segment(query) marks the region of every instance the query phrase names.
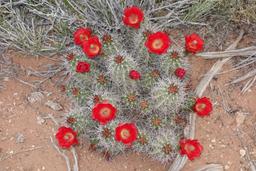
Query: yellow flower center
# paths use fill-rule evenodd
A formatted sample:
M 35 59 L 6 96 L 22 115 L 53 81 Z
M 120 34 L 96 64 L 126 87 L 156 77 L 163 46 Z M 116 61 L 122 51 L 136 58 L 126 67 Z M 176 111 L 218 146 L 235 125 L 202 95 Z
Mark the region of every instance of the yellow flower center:
M 139 17 L 137 15 L 133 14 L 132 13 L 129 17 L 129 21 L 131 24 L 135 24 L 139 22 Z
M 120 134 L 122 135 L 120 136 L 124 139 L 128 139 L 130 137 L 130 133 L 129 130 L 125 129 L 123 129 Z
M 186 144 L 185 147 L 184 147 L 187 152 L 193 152 L 195 149 L 196 148 L 192 145 L 188 144 Z
M 191 41 L 189 44 L 190 48 L 196 49 L 197 47 L 198 42 L 195 40 Z
M 74 135 L 71 133 L 69 132 L 64 135 L 64 139 L 67 141 L 72 141 L 74 139 Z
M 163 45 L 163 41 L 160 39 L 155 39 L 152 44 L 152 47 L 155 49 L 160 49 Z
M 196 104 L 196 110 L 200 112 L 204 110 L 206 106 L 204 103 L 199 103 L 201 104 Z
M 92 44 L 90 46 L 90 52 L 94 54 L 97 54 L 98 53 L 100 49 L 98 45 Z
M 100 111 L 101 116 L 106 118 L 110 116 L 111 110 L 110 109 L 105 107 L 106 108 L 102 108 Z
M 88 36 L 84 34 L 80 34 L 79 38 L 80 38 L 81 41 L 87 41 L 88 40 Z

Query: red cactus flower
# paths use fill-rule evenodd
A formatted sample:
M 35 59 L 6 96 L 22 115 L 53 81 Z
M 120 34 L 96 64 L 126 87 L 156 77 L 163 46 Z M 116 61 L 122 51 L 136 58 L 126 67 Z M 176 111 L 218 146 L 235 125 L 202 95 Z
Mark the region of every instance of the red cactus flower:
M 142 9 L 139 8 L 135 6 L 130 6 L 132 7 L 126 7 L 128 8 L 124 9 L 123 19 L 123 23 L 128 26 L 136 29 L 140 28 L 140 24 L 144 19 L 144 14 L 142 10 Z
M 194 33 L 186 36 L 185 37 L 185 43 L 186 51 L 188 52 L 195 53 L 199 52 L 203 50 L 204 42 L 200 37 L 198 34 Z
M 96 57 L 96 56 L 100 54 L 102 46 L 102 45 L 98 37 L 96 36 L 89 38 L 88 41 L 84 42 L 82 46 L 83 48 L 84 53 L 88 56 L 87 57 L 91 59 Z
M 82 61 L 79 61 L 76 66 L 76 72 L 79 73 L 83 73 L 90 72 L 90 64 L 86 62 Z
M 136 124 L 130 123 L 122 123 L 124 124 L 120 124 L 116 127 L 115 132 L 115 137 L 116 141 L 121 142 L 124 144 L 129 145 L 131 145 L 137 138 L 138 133 L 137 128 L 135 125 Z
M 72 54 L 68 54 L 66 58 L 68 61 L 72 61 L 74 58 L 74 54 L 70 53 Z
M 167 52 L 168 49 L 171 44 L 171 40 L 169 38 L 168 34 L 167 34 L 163 32 L 155 32 L 157 33 L 150 34 L 147 38 L 146 43 L 145 41 L 145 46 L 146 46 L 149 52 L 160 55 Z
M 74 43 L 77 45 L 81 45 L 90 38 L 91 34 L 91 29 L 89 28 L 78 28 L 73 34 L 74 39 Z
M 175 70 L 175 74 L 178 78 L 183 79 L 184 78 L 186 74 L 186 70 L 183 68 L 178 68 Z
M 201 153 L 203 149 L 203 146 L 197 141 L 199 140 L 183 139 L 179 141 L 180 149 L 180 153 L 181 155 L 185 155 L 187 156 L 189 160 L 193 160 L 198 157 L 200 157 Z
M 141 76 L 139 72 L 135 70 L 131 70 L 129 74 L 129 77 L 134 80 L 138 80 L 142 77 Z
M 109 121 L 113 120 L 116 116 L 117 109 L 111 104 L 106 102 L 101 102 L 103 103 L 99 103 L 95 105 L 92 111 L 92 118 L 97 121 L 101 123 L 103 125 L 107 124 Z
M 73 145 L 74 145 L 78 144 L 77 135 L 77 131 L 76 133 L 73 129 L 66 127 L 63 126 L 58 129 L 58 131 L 55 136 L 57 140 L 60 147 L 65 148 L 69 148 Z
M 204 116 L 208 116 L 212 110 L 212 104 L 209 98 L 205 97 L 201 98 L 197 98 L 196 101 L 195 105 L 193 107 L 194 112 L 196 112 L 199 116 L 203 117 Z

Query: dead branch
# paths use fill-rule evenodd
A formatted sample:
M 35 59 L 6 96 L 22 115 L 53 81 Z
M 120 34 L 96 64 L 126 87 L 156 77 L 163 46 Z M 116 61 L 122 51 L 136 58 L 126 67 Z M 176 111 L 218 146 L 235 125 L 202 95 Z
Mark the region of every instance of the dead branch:
M 256 75 L 256 69 L 253 70 L 249 72 L 245 75 L 231 82 L 231 84 L 234 84 L 245 80 Z
M 0 162 L 12 157 L 19 154 L 32 151 L 37 150 L 42 148 L 44 147 L 33 147 L 31 148 L 26 149 L 16 152 L 12 153 L 12 154 L 5 155 L 4 157 L 0 158 Z
M 195 170 L 196 171 L 223 171 L 224 169 L 222 165 L 218 164 L 209 164 L 207 165 L 206 165 L 199 169 Z
M 240 49 L 233 50 L 229 49 L 225 51 L 221 52 L 206 52 L 197 54 L 196 56 L 201 57 L 205 59 L 211 59 L 220 58 L 224 58 L 238 56 L 245 56 L 245 57 L 253 55 L 256 53 L 256 46 L 250 46 L 252 47 L 248 47 Z
M 56 150 L 65 160 L 67 168 L 67 171 L 73 171 L 71 170 L 70 161 L 68 157 L 65 153 L 61 151 L 59 147 L 55 144 L 52 137 L 50 137 L 51 142 L 53 146 Z

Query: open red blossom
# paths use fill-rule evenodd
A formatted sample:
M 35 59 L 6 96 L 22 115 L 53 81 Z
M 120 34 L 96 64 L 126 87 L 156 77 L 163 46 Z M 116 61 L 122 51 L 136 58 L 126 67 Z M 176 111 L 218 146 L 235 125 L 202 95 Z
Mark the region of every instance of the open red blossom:
M 129 74 L 129 77 L 134 80 L 138 80 L 142 77 L 141 76 L 139 72 L 135 70 L 131 70 Z
M 203 149 L 203 146 L 197 141 L 199 140 L 183 139 L 179 141 L 180 149 L 180 153 L 181 155 L 185 155 L 187 156 L 189 160 L 193 160 L 198 157 L 200 157 L 201 153 Z
M 91 34 L 91 30 L 90 28 L 86 28 L 82 27 L 84 28 L 78 28 L 73 34 L 74 39 L 74 43 L 77 45 L 81 45 L 90 38 Z
M 143 9 L 139 9 L 141 8 L 134 6 L 130 6 L 132 7 L 128 7 L 124 9 L 123 19 L 123 23 L 126 25 L 136 29 L 140 28 L 140 24 L 144 19 L 144 14 L 142 10 Z
M 95 105 L 92 111 L 92 118 L 95 120 L 99 122 L 103 125 L 107 124 L 109 121 L 113 120 L 116 116 L 117 109 L 111 104 L 107 102 L 101 102 L 103 103 L 99 103 Z
M 178 78 L 183 79 L 184 78 L 186 74 L 186 70 L 183 68 L 178 68 L 175 70 L 175 74 Z
M 69 148 L 73 145 L 79 144 L 78 143 L 77 136 L 77 132 L 76 132 L 71 128 L 66 127 L 62 126 L 64 127 L 60 127 L 57 132 L 55 136 L 57 140 L 60 147 L 65 148 Z
M 90 72 L 90 64 L 86 62 L 82 61 L 79 61 L 76 66 L 76 72 L 79 73 L 83 73 Z
M 186 51 L 188 52 L 195 53 L 199 52 L 203 50 L 204 42 L 200 37 L 198 34 L 194 33 L 186 36 L 185 37 L 185 43 Z
M 88 56 L 87 57 L 91 59 L 96 57 L 96 56 L 100 54 L 102 46 L 102 45 L 98 37 L 96 36 L 89 38 L 88 41 L 84 42 L 82 46 L 83 48 L 84 53 Z
M 212 110 L 212 104 L 209 98 L 205 97 L 201 98 L 197 98 L 196 101 L 195 105 L 193 107 L 194 112 L 196 112 L 199 116 L 203 117 L 204 116 L 208 116 Z
M 149 34 L 145 43 L 145 45 L 147 48 L 149 52 L 160 55 L 167 52 L 167 51 L 171 44 L 171 41 L 168 35 L 169 34 L 167 34 L 163 32 L 155 32 L 157 33 Z
M 134 142 L 137 138 L 138 133 L 137 128 L 135 125 L 136 124 L 130 123 L 122 123 L 124 124 L 120 124 L 116 127 L 115 132 L 115 137 L 116 141 L 122 142 L 123 144 L 130 145 Z

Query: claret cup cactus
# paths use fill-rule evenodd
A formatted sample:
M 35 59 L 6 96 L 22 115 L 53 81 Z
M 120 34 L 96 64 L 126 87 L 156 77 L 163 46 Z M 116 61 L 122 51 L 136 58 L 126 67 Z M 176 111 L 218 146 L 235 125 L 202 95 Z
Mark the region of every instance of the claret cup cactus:
M 189 113 L 192 108 L 191 102 L 192 96 L 188 86 L 189 74 L 186 49 L 192 49 L 191 53 L 196 53 L 198 47 L 202 48 L 202 40 L 193 39 L 185 45 L 177 44 L 175 40 L 172 40 L 172 35 L 166 32 L 162 24 L 152 21 L 148 13 L 150 8 L 148 2 L 137 1 L 133 4 L 128 1 L 113 2 L 113 10 L 109 6 L 98 9 L 98 13 L 88 10 L 88 15 L 96 15 L 100 21 L 95 21 L 89 20 L 86 25 L 74 29 L 74 45 L 71 51 L 67 56 L 66 67 L 69 73 L 69 78 L 67 81 L 66 90 L 67 94 L 75 100 L 75 108 L 67 114 L 66 121 L 69 126 L 78 133 L 78 136 L 84 137 L 91 142 L 91 149 L 103 152 L 108 158 L 130 150 L 144 153 L 164 163 L 172 162 L 179 152 L 180 148 L 179 143 L 184 136 L 184 129 L 188 122 Z M 112 21 L 119 21 L 115 27 L 110 26 Z M 108 19 L 105 15 L 107 10 L 111 14 Z M 97 7 L 98 1 L 92 2 Z

